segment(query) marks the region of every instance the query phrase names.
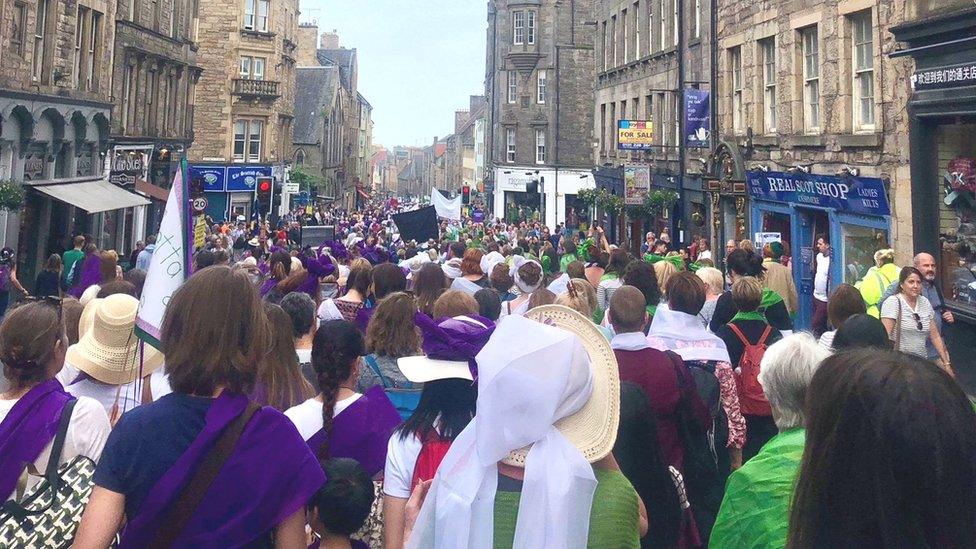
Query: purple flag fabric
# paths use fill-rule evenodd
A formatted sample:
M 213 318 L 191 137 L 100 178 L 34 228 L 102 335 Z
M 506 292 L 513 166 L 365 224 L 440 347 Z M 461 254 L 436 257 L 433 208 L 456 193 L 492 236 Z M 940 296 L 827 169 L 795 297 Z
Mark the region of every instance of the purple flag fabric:
M 242 546 L 254 541 L 304 506 L 325 481 L 325 476 L 318 462 L 293 425 L 282 413 L 265 406 L 256 412 L 246 427 L 233 451 L 214 480 L 200 504 L 175 543 L 175 547 L 217 548 Z M 154 538 L 173 503 L 227 426 L 246 409 L 248 398 L 224 391 L 213 403 L 207 413 L 205 427 L 187 450 L 157 482 L 136 514 L 129 521 L 123 533 L 120 548 L 145 548 Z
M 91 286 L 101 283 L 100 256 L 96 253 L 87 255 L 82 263 L 79 281 L 80 282 L 69 290 L 69 294 L 79 299 L 83 293 Z
M 34 387 L 18 400 L 0 425 L 0 501 L 5 501 L 14 491 L 17 481 L 27 464 L 36 460 L 43 450 L 54 438 L 57 432 L 61 413 L 66 403 L 73 398 L 56 379 L 51 379 Z
M 376 385 L 334 418 L 332 433 L 329 437 L 329 457 L 350 458 L 358 461 L 372 478 L 385 468 L 388 441 L 394 430 L 401 422 L 400 415 L 385 393 L 382 386 Z M 323 428 L 313 435 L 307 442 L 311 450 L 316 453 L 328 435 Z

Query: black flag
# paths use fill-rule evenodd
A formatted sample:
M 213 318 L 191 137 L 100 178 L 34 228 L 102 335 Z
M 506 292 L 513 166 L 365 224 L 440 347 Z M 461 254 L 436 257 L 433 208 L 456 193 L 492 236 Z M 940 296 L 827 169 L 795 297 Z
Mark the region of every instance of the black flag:
M 394 215 L 393 220 L 397 227 L 403 241 L 407 242 L 414 239 L 417 243 L 424 242 L 430 239 L 438 239 L 439 233 L 436 212 L 434 205 Z

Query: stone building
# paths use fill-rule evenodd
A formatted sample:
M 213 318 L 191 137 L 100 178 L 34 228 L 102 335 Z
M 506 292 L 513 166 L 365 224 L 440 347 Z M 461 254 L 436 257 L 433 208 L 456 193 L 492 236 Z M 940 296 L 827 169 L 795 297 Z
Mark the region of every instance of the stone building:
M 239 2 L 200 2 L 197 61 L 203 72 L 196 87 L 194 115 L 194 145 L 189 152 L 192 176 L 203 177 L 209 201 L 208 213 L 218 220 L 240 216 L 250 217 L 257 177 L 272 177 L 278 189 L 286 180 L 290 161 L 295 91 L 298 24 L 298 0 L 243 0 Z
M 832 247 L 831 284 L 855 283 L 872 264 L 876 249 L 894 247 L 899 265 L 909 262 L 912 252 L 913 219 L 909 157 L 907 101 L 911 88 L 911 63 L 903 58 L 891 57 L 897 43 L 887 29 L 902 23 L 906 13 L 901 4 L 876 0 L 813 0 L 802 5 L 782 2 L 772 7 L 743 0 L 718 0 L 717 57 L 718 116 L 721 140 L 712 155 L 721 179 L 740 183 L 748 219 L 734 222 L 746 231 L 725 233 L 725 238 L 771 233 L 790 245 L 801 305 L 796 324 L 804 328 L 809 318 L 815 241 L 822 235 Z
M 643 241 L 642 234 L 650 230 L 658 232 L 667 227 L 676 235 L 681 231 L 700 232 L 705 220 L 692 214 L 704 211 L 706 201 L 702 191 L 699 163 L 691 158 L 701 155 L 688 148 L 684 167 L 679 164 L 679 148 L 684 146 L 680 133 L 683 88 L 708 90 L 710 78 L 710 28 L 707 5 L 698 0 L 602 0 L 597 3 L 597 39 L 593 160 L 598 167 L 598 180 L 601 186 L 611 189 L 623 189 L 623 166 L 637 166 L 648 172 L 651 187 L 678 191 L 684 200 L 675 207 L 679 218 L 635 219 L 632 234 L 632 246 Z M 618 124 L 620 120 L 644 121 L 651 124 L 653 138 L 645 150 L 622 150 L 618 141 Z M 680 14 L 684 32 L 679 35 L 677 26 Z M 684 63 L 679 75 L 679 54 Z
M 346 128 L 344 111 L 346 90 L 339 84 L 339 69 L 334 66 L 298 67 L 297 74 L 295 109 L 296 116 L 293 130 L 292 157 L 294 164 L 322 181 L 316 193 L 325 200 L 334 200 L 339 196 L 338 185 L 342 163 Z
M 595 18 L 597 1 L 593 0 L 566 2 L 555 0 L 536 0 L 518 3 L 499 0 L 490 0 L 488 6 L 486 85 L 487 109 L 487 163 L 490 173 L 491 202 L 496 216 L 512 218 L 519 211 L 530 212 L 544 206 L 546 222 L 551 226 L 568 219 L 574 222 L 578 190 L 592 186 L 593 91 Z M 544 201 L 535 193 L 529 193 L 540 182 Z
M 115 37 L 116 2 L 108 0 L 0 0 L 0 56 L 0 180 L 22 183 L 26 188 L 26 206 L 18 213 L 0 212 L 0 242 L 17 250 L 19 278 L 29 289 L 42 262 L 49 254 L 63 251 L 75 234 L 90 234 L 100 247 L 126 253 L 131 246 L 132 207 L 148 203 L 144 198 L 105 180 L 105 160 L 109 145 L 112 108 L 112 47 Z
M 373 133 L 372 106 L 361 93 L 357 91 L 357 140 L 355 152 L 355 168 L 353 173 L 354 181 L 358 181 L 356 184 L 357 200 L 368 198 L 373 186 L 372 178 L 373 174 L 372 161 L 372 143 Z
M 138 240 L 157 231 L 164 211 L 170 185 L 193 141 L 193 124 L 195 88 L 202 71 L 197 65 L 197 0 L 168 0 L 164 2 L 144 0 L 119 1 L 115 27 L 115 42 L 112 72 L 112 93 L 114 108 L 111 126 L 112 147 L 109 153 L 108 163 L 111 181 L 124 181 L 151 200 L 150 207 L 136 209 L 132 225 L 133 239 Z

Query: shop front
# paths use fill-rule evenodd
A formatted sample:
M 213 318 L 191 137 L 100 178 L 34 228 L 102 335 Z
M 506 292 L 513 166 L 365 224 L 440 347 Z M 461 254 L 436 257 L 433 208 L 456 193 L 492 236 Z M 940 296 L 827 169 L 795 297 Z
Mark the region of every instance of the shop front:
M 911 80 L 913 91 L 908 105 L 911 164 L 914 252 L 932 254 L 936 259 L 941 287 L 948 307 L 957 321 L 944 324 L 943 332 L 954 363 L 976 364 L 976 340 L 972 336 L 976 323 L 976 11 L 971 2 L 948 2 L 938 14 L 919 13 L 919 19 L 890 29 L 903 47 L 891 55 L 911 57 L 916 65 Z M 954 11 L 945 11 L 947 6 L 958 5 Z
M 513 168 L 508 169 L 496 168 L 494 176 L 493 209 L 495 216 L 509 222 L 544 220 L 547 226 L 553 228 L 559 223 L 568 223 L 573 229 L 589 223 L 589 213 L 586 204 L 577 197 L 581 190 L 595 188 L 595 180 L 592 172 L 585 170 L 548 168 L 544 169 L 520 168 Z
M 189 167 L 191 179 L 199 178 L 203 180 L 204 195 L 208 203 L 205 214 L 217 221 L 238 219 L 242 216 L 249 220 L 253 212 L 257 177 L 273 177 L 279 172 L 270 165 L 249 165 L 235 164 L 229 165 L 211 164 L 194 164 Z M 276 182 L 277 188 L 281 185 Z
M 751 200 L 751 232 L 757 241 L 756 233 L 765 233 L 761 240 L 780 240 L 790 251 L 794 279 L 799 297 L 799 310 L 795 319 L 797 330 L 810 327 L 817 238 L 824 236 L 831 247 L 830 288 L 842 283 L 853 284 L 860 280 L 874 263 L 873 256 L 878 249 L 889 248 L 890 207 L 884 181 L 878 178 L 809 174 L 801 172 L 769 172 L 758 170 L 747 172 L 747 191 Z

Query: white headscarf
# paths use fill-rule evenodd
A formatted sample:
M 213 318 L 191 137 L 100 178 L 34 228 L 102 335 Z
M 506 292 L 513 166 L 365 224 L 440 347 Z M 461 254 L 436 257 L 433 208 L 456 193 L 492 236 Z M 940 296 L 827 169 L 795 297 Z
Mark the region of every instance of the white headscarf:
M 663 351 L 673 351 L 687 361 L 713 361 L 730 362 L 730 358 L 724 341 L 706 329 L 698 316 L 672 310 L 665 304 L 661 304 L 656 309 L 648 335 L 647 340 L 652 348 Z
M 453 279 L 459 278 L 463 276 L 460 266 L 461 260 L 455 258 L 445 263 L 442 267 L 443 271 L 448 278 Z
M 492 547 L 494 532 L 494 502 L 498 479 L 497 463 L 514 450 L 531 445 L 525 461 L 525 473 L 515 530 L 514 547 L 549 548 L 586 547 L 592 501 L 597 483 L 591 466 L 584 457 L 554 425 L 558 420 L 571 415 L 583 407 L 592 395 L 593 378 L 588 356 L 579 339 L 572 333 L 520 317 L 514 317 L 499 324 L 489 342 L 477 356 L 479 371 L 477 415 L 454 441 L 439 468 L 406 547 L 444 549 L 462 548 L 485 549 Z
M 561 276 L 551 282 L 547 289 L 554 294 L 558 296 L 568 291 L 568 285 L 571 279 L 568 274 L 562 272 Z
M 503 255 L 496 251 L 492 251 L 484 255 L 481 260 L 480 265 L 482 271 L 486 276 L 490 276 L 492 271 L 497 264 L 504 263 L 505 259 Z
M 516 287 L 524 294 L 530 294 L 536 292 L 541 286 L 545 278 L 541 275 L 539 281 L 534 285 L 530 285 L 522 280 L 518 272 L 521 266 L 527 263 L 534 263 L 540 267 L 540 272 L 542 269 L 541 265 L 536 261 L 531 259 L 527 259 L 517 254 L 513 259 L 513 263 L 510 269 L 510 273 L 514 280 Z

